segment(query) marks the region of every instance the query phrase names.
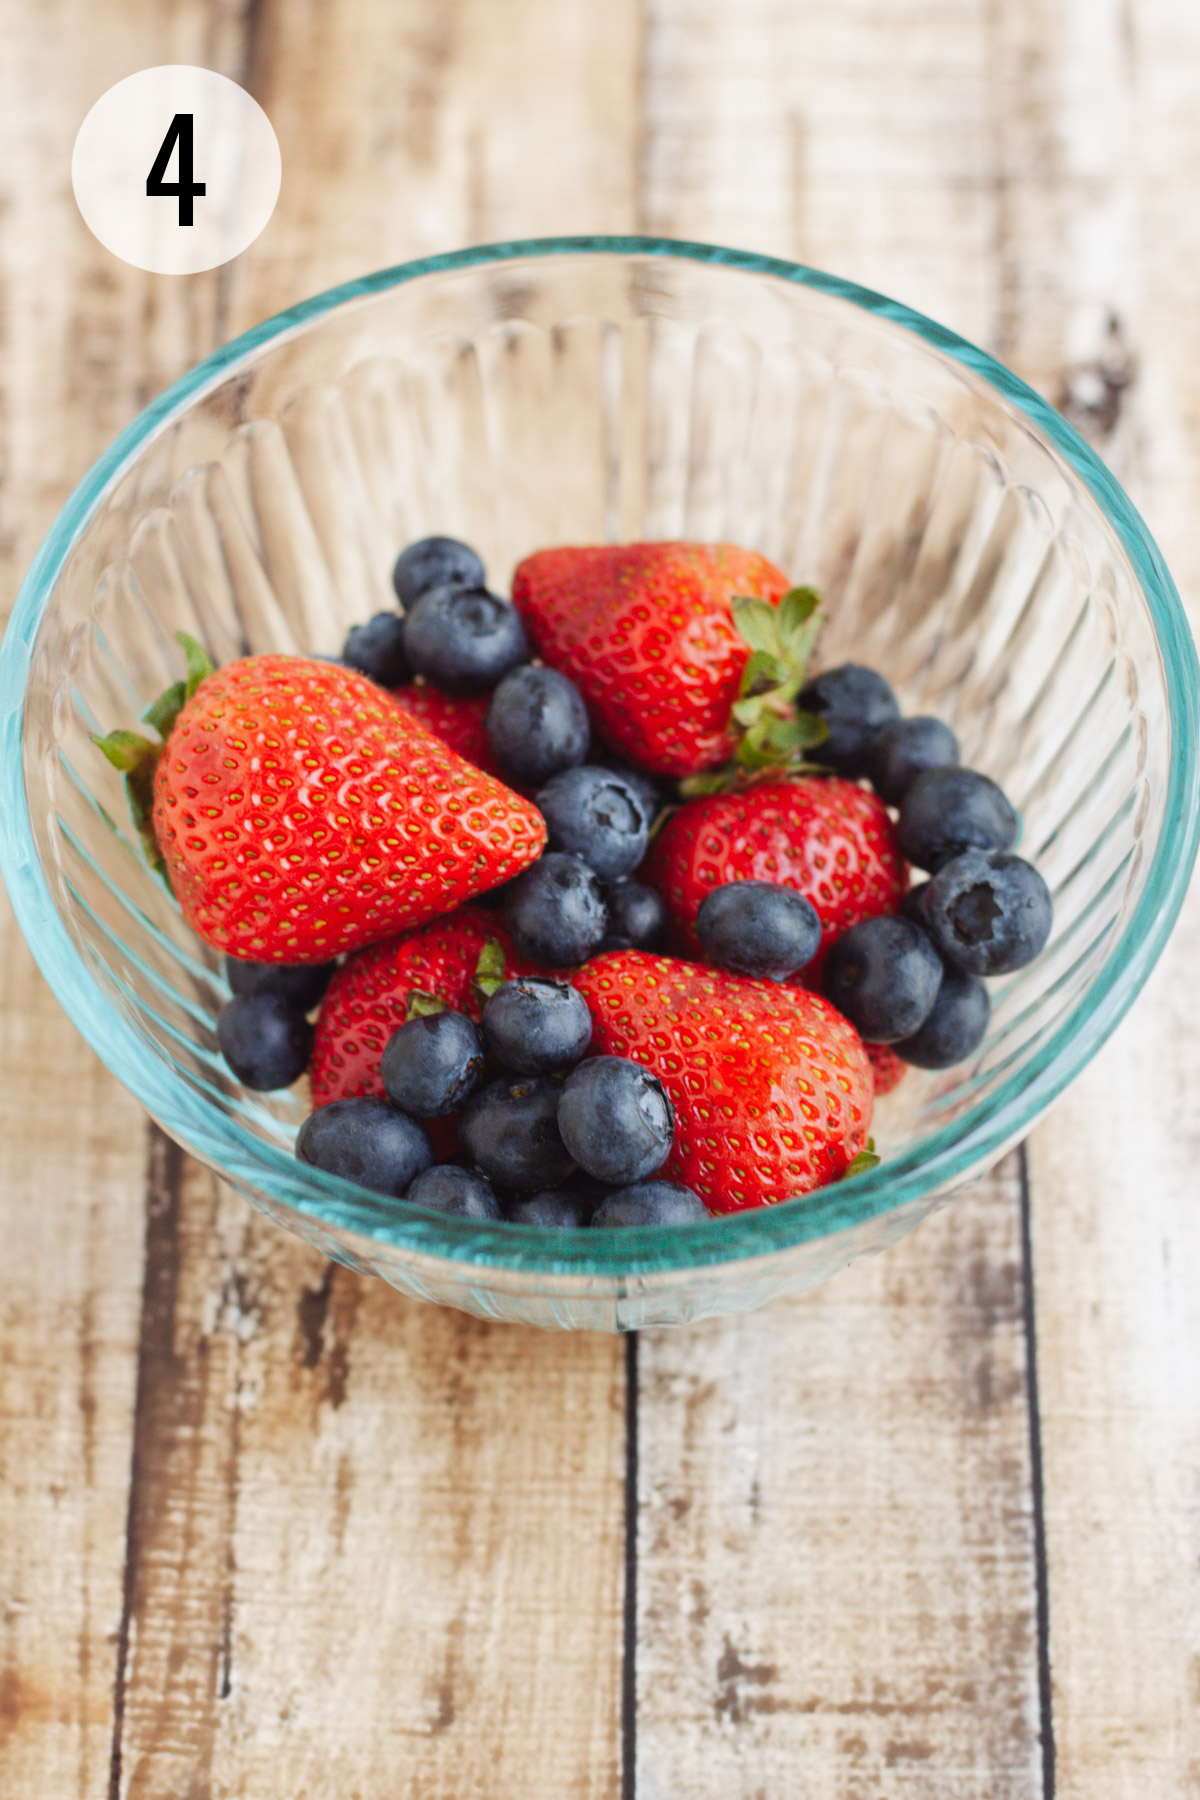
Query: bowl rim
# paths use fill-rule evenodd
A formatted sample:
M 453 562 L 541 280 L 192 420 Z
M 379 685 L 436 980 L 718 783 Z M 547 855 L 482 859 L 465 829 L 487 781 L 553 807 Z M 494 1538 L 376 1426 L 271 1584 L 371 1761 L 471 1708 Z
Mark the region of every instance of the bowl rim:
M 502 241 L 405 262 L 337 285 L 274 315 L 211 353 L 152 401 L 93 464 L 52 523 L 20 588 L 0 650 L 0 869 L 21 928 L 58 1001 L 98 1055 L 170 1134 L 230 1180 L 300 1214 L 298 1228 L 322 1236 L 330 1227 L 409 1254 L 478 1267 L 480 1275 L 575 1276 L 603 1283 L 641 1275 L 679 1275 L 764 1256 L 846 1231 L 917 1204 L 931 1190 L 945 1191 L 1022 1136 L 1107 1039 L 1148 977 L 1180 910 L 1200 839 L 1199 666 L 1183 606 L 1155 542 L 1127 495 L 1083 437 L 1036 392 L 982 349 L 904 304 L 839 276 L 779 258 L 692 241 L 627 235 L 589 235 Z M 95 511 L 146 445 L 186 408 L 268 345 L 330 313 L 416 280 L 504 262 L 579 256 L 676 259 L 807 287 L 901 328 L 981 378 L 1087 489 L 1121 542 L 1145 598 L 1165 670 L 1171 740 L 1163 827 L 1142 894 L 1090 987 L 1047 1043 L 988 1099 L 869 1172 L 797 1200 L 686 1227 L 579 1233 L 474 1223 L 403 1206 L 298 1163 L 290 1152 L 255 1135 L 169 1073 L 161 1055 L 120 1015 L 65 930 L 37 856 L 23 779 L 23 711 L 34 641 L 56 583 Z

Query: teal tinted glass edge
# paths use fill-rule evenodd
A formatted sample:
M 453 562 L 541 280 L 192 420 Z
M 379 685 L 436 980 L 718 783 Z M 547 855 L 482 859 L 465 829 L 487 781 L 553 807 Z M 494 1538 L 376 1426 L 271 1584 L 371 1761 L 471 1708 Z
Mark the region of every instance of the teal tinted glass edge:
M 1048 403 L 985 352 L 897 301 L 821 271 L 753 253 L 682 241 L 631 237 L 573 237 L 498 243 L 411 262 L 362 277 L 297 304 L 220 348 L 153 401 L 102 455 L 69 499 L 47 535 L 20 590 L 0 655 L 0 866 L 22 929 L 57 998 L 92 1046 L 154 1116 L 198 1156 L 319 1224 L 352 1231 L 377 1242 L 486 1269 L 605 1278 L 699 1268 L 767 1254 L 864 1224 L 951 1183 L 1019 1136 L 1073 1078 L 1115 1028 L 1159 955 L 1182 904 L 1200 836 L 1197 706 L 1200 670 L 1183 608 L 1159 551 L 1134 506 L 1096 454 Z M 407 1210 L 403 1219 L 373 1196 L 298 1165 L 287 1153 L 258 1139 L 178 1083 L 112 1007 L 60 921 L 34 850 L 21 774 L 21 713 L 33 642 L 50 593 L 91 513 L 147 441 L 185 406 L 271 342 L 336 308 L 431 274 L 526 258 L 583 254 L 673 257 L 811 287 L 907 330 L 983 379 L 1051 446 L 1087 487 L 1119 537 L 1147 599 L 1166 670 L 1173 753 L 1165 799 L 1166 822 L 1141 898 L 1093 987 L 1031 1063 L 978 1109 L 870 1173 L 793 1203 L 682 1230 L 566 1235 L 549 1231 L 473 1225 Z

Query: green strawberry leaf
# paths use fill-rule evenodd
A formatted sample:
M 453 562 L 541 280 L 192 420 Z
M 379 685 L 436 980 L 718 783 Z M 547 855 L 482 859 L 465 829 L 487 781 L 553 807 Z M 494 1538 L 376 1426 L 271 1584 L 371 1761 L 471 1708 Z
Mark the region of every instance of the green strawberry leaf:
M 188 696 L 186 682 L 178 682 L 170 687 L 145 709 L 142 715 L 143 722 L 151 725 L 165 742 Z
M 472 982 L 472 991 L 481 1008 L 506 981 L 506 959 L 504 950 L 496 939 L 487 939 L 481 949 Z
M 180 632 L 175 635 L 185 654 L 187 671 L 185 696 L 188 700 L 193 696 L 202 681 L 215 672 L 215 665 L 205 648 L 195 639 L 185 632 Z
M 786 644 L 793 639 L 810 618 L 816 613 L 820 605 L 820 597 L 817 591 L 810 587 L 797 587 L 788 591 L 780 601 L 777 610 L 777 629 L 781 643 Z
M 880 1164 L 882 1158 L 876 1153 L 873 1138 L 868 1138 L 866 1147 L 858 1153 L 845 1170 L 841 1179 L 849 1179 L 856 1175 L 869 1171 Z
M 418 1018 L 432 1016 L 448 1010 L 447 1003 L 437 996 L 419 989 L 412 989 L 407 996 L 405 1013 L 406 1023 Z
M 158 747 L 141 735 L 128 730 L 118 730 L 105 735 L 91 734 L 91 740 L 115 769 L 123 773 L 128 773 L 136 769 L 151 757 L 157 757 Z
M 681 799 L 686 800 L 703 797 L 716 793 L 727 791 L 733 784 L 731 773 L 733 765 L 726 765 L 719 769 L 682 778 L 678 783 Z
M 751 649 L 777 658 L 780 653 L 780 639 L 775 608 L 763 599 L 747 596 L 738 596 L 731 601 L 734 623 L 740 634 Z

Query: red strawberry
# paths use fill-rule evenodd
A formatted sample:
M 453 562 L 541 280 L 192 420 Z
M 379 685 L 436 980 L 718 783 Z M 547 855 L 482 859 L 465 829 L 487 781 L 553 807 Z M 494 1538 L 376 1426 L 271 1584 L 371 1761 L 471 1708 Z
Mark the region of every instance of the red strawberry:
M 203 679 L 174 724 L 154 775 L 154 831 L 184 916 L 205 940 L 232 955 L 292 963 L 319 961 L 421 923 L 510 878 L 537 858 L 545 841 L 545 824 L 534 806 L 466 762 L 366 677 L 335 663 L 266 654 L 237 661 Z
M 824 928 L 819 958 L 845 929 L 866 918 L 896 912 L 907 885 L 907 870 L 896 844 L 894 825 L 882 801 L 850 781 L 824 776 L 762 781 L 736 791 L 687 801 L 669 820 L 649 853 L 643 878 L 661 890 L 670 912 L 677 943 L 687 954 L 703 955 L 694 926 L 701 903 L 712 889 L 732 881 L 752 879 L 780 883 L 803 892 L 817 910 Z
M 393 699 L 416 717 L 431 731 L 466 761 L 490 774 L 498 776 L 502 774 L 485 727 L 491 695 L 453 696 L 427 684 L 409 684 L 391 691 Z
M 870 1065 L 854 1027 L 818 995 L 636 951 L 617 951 L 598 957 L 577 972 L 574 983 L 587 1000 L 594 1020 L 593 1052 L 630 1057 L 654 1071 L 668 1091 L 676 1113 L 675 1144 L 663 1172 L 691 1187 L 714 1213 L 730 1213 L 801 1195 L 841 1177 L 866 1144 L 874 1104 Z
M 340 1099 L 384 1094 L 379 1072 L 383 1050 L 391 1034 L 431 998 L 478 1021 L 483 1005 L 475 984 L 484 957 L 483 979 L 494 985 L 527 971 L 499 920 L 477 909 L 468 908 L 354 954 L 335 972 L 317 1021 L 310 1073 L 314 1106 Z
M 906 1075 L 908 1067 L 888 1044 L 866 1043 L 864 1047 L 872 1069 L 875 1097 L 879 1098 L 895 1090 Z
M 762 556 L 730 545 L 667 542 L 591 548 L 562 548 L 539 551 L 517 566 L 512 598 L 543 657 L 576 681 L 604 737 L 618 750 L 651 771 L 680 777 L 717 766 L 731 754 L 735 740 L 729 721 L 751 646 L 735 627 L 731 600 L 749 594 L 775 605 L 790 587 L 782 573 Z

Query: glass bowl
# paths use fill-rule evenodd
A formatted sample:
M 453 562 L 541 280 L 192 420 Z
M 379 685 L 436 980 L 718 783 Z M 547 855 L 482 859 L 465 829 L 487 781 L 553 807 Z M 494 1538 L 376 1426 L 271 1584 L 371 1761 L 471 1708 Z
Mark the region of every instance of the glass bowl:
M 743 253 L 664 240 L 584 239 L 498 245 L 394 268 L 312 299 L 230 343 L 158 398 L 97 462 L 54 524 L 22 589 L 0 659 L 4 877 L 27 939 L 60 1001 L 102 1058 L 172 1136 L 282 1225 L 407 1293 L 488 1316 L 560 1328 L 626 1329 L 739 1311 L 813 1284 L 908 1230 L 1016 1142 L 1102 1043 L 1147 977 L 1179 908 L 1197 841 L 1197 662 L 1182 610 L 1160 555 L 1126 496 L 1080 438 L 1036 395 L 980 351 L 894 302 L 813 270 Z M 291 1151 L 304 1094 L 256 1096 L 238 1088 L 217 1053 L 213 1026 L 227 991 L 215 956 L 193 936 L 137 851 L 120 783 L 88 736 L 127 724 L 180 672 L 175 632 L 198 636 L 218 660 L 263 650 L 336 652 L 350 623 L 390 604 L 390 565 L 403 543 L 435 530 L 472 541 L 501 587 L 519 558 L 539 545 L 661 538 L 726 539 L 760 550 L 829 603 L 821 661 L 862 660 L 887 671 L 906 710 L 938 713 L 959 732 L 966 761 L 1000 780 L 1023 815 L 1023 844 L 1056 896 L 1055 934 L 1036 964 L 995 985 L 991 1032 L 971 1063 L 942 1074 L 913 1073 L 877 1110 L 880 1168 L 804 1199 L 690 1228 L 576 1234 L 470 1223 L 407 1208 L 297 1164 Z

